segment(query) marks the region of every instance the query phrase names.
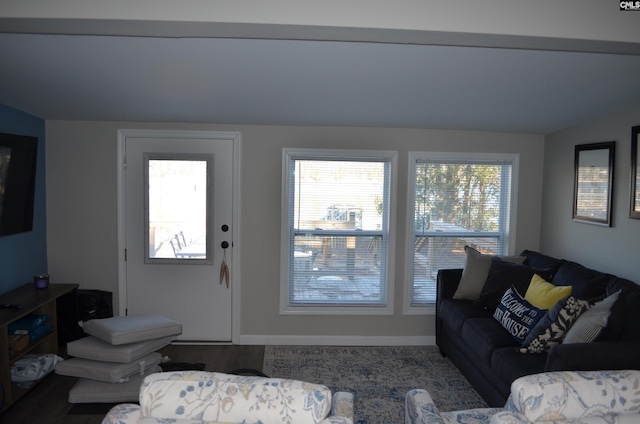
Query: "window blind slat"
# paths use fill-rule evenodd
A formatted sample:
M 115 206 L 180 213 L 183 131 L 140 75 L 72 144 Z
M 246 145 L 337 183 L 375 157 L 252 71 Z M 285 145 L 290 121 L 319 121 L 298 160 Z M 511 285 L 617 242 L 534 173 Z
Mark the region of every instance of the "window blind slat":
M 382 306 L 386 304 L 387 288 L 386 274 L 388 249 L 387 223 L 390 163 L 386 160 L 370 158 L 343 158 L 306 155 L 291 157 L 289 181 L 289 290 L 288 297 L 290 305 L 373 305 Z
M 413 177 L 414 201 L 414 220 L 413 224 L 415 241 L 413 248 L 411 306 L 420 306 L 434 304 L 436 299 L 436 277 L 439 269 L 462 268 L 466 261 L 464 246 L 469 245 L 486 254 L 505 254 L 507 243 L 511 173 L 511 162 L 503 160 L 460 158 L 440 160 L 419 158 L 415 162 L 415 173 Z

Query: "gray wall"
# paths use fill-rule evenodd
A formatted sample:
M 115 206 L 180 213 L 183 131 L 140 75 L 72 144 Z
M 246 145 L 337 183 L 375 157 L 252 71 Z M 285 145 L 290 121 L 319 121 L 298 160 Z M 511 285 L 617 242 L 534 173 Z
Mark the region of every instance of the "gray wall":
M 541 250 L 556 257 L 561 257 L 581 263 L 587 267 L 611 273 L 640 283 L 640 268 L 638 264 L 638 251 L 640 236 L 640 220 L 628 219 L 629 203 L 631 127 L 640 124 L 640 102 L 636 102 L 601 117 L 547 136 L 545 143 L 544 188 L 541 239 Z M 574 145 L 607 141 L 616 141 L 612 217 L 612 228 L 576 222 L 572 221 L 572 215 L 574 171 Z
M 520 153 L 520 169 L 516 252 L 526 249 L 538 249 L 540 232 L 544 138 L 538 135 L 435 130 L 373 128 L 304 127 L 97 122 L 47 121 L 47 211 L 49 271 L 60 282 L 75 282 L 83 288 L 110 290 L 117 300 L 118 280 L 117 223 L 117 129 L 177 129 L 238 131 L 242 133 L 241 267 L 240 343 L 370 343 L 375 344 L 432 341 L 434 335 L 433 316 L 402 314 L 405 253 L 405 229 L 408 150 Z M 281 160 L 283 147 L 395 150 L 399 152 L 398 209 L 396 264 L 395 311 L 394 316 L 284 316 L 279 314 L 279 265 Z

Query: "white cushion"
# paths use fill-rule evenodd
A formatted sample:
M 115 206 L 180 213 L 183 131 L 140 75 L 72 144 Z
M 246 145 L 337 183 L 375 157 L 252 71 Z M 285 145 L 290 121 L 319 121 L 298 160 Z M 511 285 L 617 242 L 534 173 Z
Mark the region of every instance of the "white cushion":
M 105 403 L 128 402 L 139 402 L 140 387 L 147 374 L 143 375 L 138 375 L 130 376 L 129 381 L 121 383 L 111 383 L 93 380 L 85 378 L 80 378 L 68 394 L 68 403 Z M 148 373 L 161 372 L 161 368 L 157 366 Z
M 70 356 L 100 361 L 124 363 L 129 363 L 138 359 L 150 353 L 158 350 L 170 344 L 175 338 L 174 336 L 134 343 L 113 346 L 93 336 L 83 338 L 67 343 L 67 352 Z
M 182 326 L 177 322 L 165 317 L 157 315 L 130 315 L 126 316 L 90 320 L 84 323 L 83 329 L 86 333 L 94 336 L 112 345 L 118 345 L 138 342 L 178 335 L 182 334 Z
M 148 374 L 150 369 L 154 369 L 162 360 L 162 354 L 154 352 L 133 362 L 125 364 L 111 362 L 97 361 L 81 358 L 72 358 L 61 362 L 56 365 L 56 373 L 62 375 L 85 378 L 112 383 L 122 383 L 128 381 L 130 377 L 137 374 L 141 375 Z

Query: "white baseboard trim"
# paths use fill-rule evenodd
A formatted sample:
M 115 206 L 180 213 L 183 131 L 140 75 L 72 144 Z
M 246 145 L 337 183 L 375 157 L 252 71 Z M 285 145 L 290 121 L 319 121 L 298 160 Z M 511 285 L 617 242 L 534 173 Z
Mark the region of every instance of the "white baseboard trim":
M 435 345 L 435 336 L 325 336 L 303 335 L 240 335 L 239 340 L 239 344 L 244 345 L 313 345 L 336 346 L 412 346 Z

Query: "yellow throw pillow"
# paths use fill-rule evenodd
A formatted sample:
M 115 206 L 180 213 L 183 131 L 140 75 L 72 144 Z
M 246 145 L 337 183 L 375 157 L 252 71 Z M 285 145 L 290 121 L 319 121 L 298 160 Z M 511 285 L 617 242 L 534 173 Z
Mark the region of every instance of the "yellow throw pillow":
M 525 300 L 526 300 L 533 305 L 541 309 L 550 309 L 561 299 L 571 294 L 572 292 L 572 286 L 556 286 L 548 282 L 538 275 L 534 274 L 525 295 Z

